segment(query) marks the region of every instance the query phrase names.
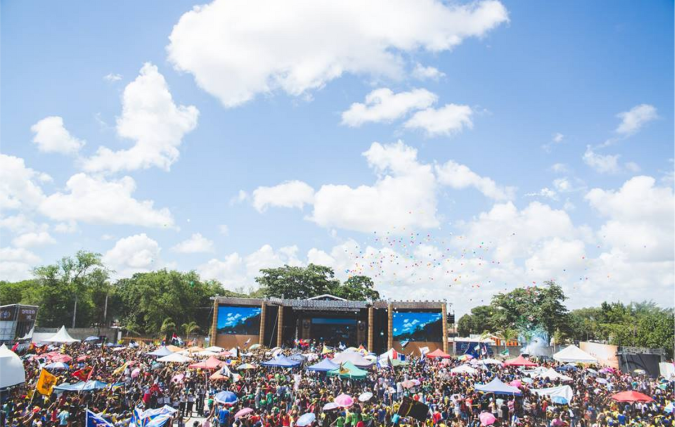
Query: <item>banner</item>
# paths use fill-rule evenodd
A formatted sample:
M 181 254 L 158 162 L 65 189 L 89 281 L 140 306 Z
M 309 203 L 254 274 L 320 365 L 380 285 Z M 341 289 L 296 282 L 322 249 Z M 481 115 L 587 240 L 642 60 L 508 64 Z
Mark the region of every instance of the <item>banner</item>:
M 114 427 L 114 425 L 100 416 L 100 415 L 96 414 L 89 410 L 86 410 L 86 427 Z
M 404 397 L 401 405 L 397 413 L 399 415 L 402 417 L 410 417 L 414 418 L 419 421 L 423 422 L 428 418 L 429 407 L 425 404 L 414 400 L 408 397 Z
M 599 365 L 611 367 L 618 370 L 619 368 L 619 361 L 617 355 L 618 347 L 614 345 L 609 345 L 587 342 L 580 342 L 579 348 L 599 360 Z
M 143 411 L 137 407 L 134 410 L 129 426 L 132 427 L 162 427 L 177 411 L 177 410 L 167 405 L 163 406 L 165 407 L 154 409 L 150 409 Z
M 57 377 L 51 374 L 44 369 L 42 369 L 36 386 L 36 390 L 40 393 L 44 395 L 50 395 L 54 386 L 56 385 Z

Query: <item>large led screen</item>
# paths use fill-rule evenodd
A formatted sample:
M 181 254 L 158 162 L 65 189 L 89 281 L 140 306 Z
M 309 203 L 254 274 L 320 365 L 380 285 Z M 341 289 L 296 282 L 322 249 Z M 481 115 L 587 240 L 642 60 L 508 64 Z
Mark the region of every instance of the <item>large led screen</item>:
M 442 312 L 399 311 L 393 312 L 393 339 L 399 341 L 429 341 L 433 342 L 442 341 Z
M 218 310 L 217 329 L 218 334 L 245 335 L 258 335 L 260 330 L 261 307 L 246 307 L 221 305 Z

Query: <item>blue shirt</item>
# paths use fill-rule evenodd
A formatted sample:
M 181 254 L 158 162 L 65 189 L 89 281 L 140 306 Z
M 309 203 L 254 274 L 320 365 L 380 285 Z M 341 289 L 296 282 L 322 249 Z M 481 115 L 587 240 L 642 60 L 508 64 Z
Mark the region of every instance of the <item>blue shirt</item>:
M 229 422 L 230 411 L 224 407 L 220 409 L 219 414 L 219 422 L 221 425 L 225 425 Z

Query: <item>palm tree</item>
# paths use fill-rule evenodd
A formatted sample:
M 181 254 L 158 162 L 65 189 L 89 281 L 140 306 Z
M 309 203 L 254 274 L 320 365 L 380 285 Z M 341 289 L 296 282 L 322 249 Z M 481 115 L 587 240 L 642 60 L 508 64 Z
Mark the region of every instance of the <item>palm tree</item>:
M 189 338 L 191 334 L 200 330 L 200 328 L 195 321 L 190 321 L 192 322 L 182 324 L 182 328 L 186 336 L 186 341 L 190 339 Z
M 507 350 L 507 343 L 518 339 L 519 333 L 516 329 L 506 328 L 498 333 L 497 335 L 504 343 L 504 350 Z
M 176 330 L 176 325 L 174 321 L 170 318 L 166 317 L 168 318 L 165 318 L 160 328 L 160 333 L 168 340 L 169 335 L 174 333 Z

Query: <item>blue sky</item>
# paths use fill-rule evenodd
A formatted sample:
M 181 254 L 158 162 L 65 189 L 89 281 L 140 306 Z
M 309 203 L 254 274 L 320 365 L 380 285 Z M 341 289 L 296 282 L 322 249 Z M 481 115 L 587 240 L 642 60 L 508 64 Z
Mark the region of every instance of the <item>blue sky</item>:
M 555 278 L 571 295 L 570 306 L 584 306 L 598 299 L 631 301 L 650 297 L 665 305 L 673 305 L 673 2 L 449 2 L 400 0 L 394 8 L 373 0 L 365 12 L 356 2 L 277 2 L 220 0 L 197 9 L 194 2 L 2 2 L 1 141 L 3 184 L 0 191 L 0 275 L 9 281 L 30 277 L 30 268 L 85 249 L 100 252 L 119 277 L 163 267 L 197 271 L 231 289 L 253 287 L 258 268 L 314 262 L 332 265 L 342 280 L 352 274 L 371 274 L 385 297 L 449 300 L 458 314 L 487 301 L 494 293 Z

